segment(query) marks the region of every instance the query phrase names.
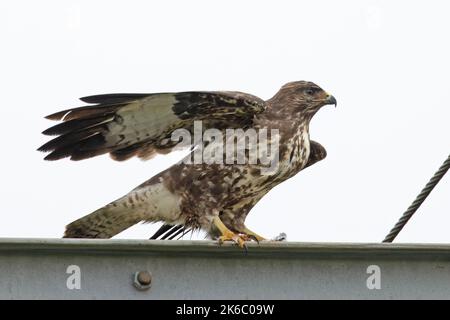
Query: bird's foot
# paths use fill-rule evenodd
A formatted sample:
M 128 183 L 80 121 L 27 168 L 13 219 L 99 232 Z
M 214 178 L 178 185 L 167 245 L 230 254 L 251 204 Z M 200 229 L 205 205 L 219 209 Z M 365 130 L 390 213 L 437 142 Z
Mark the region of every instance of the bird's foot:
M 244 249 L 247 250 L 247 246 L 246 246 L 245 242 L 251 240 L 247 235 L 241 234 L 237 234 L 230 231 L 224 234 L 218 238 L 219 245 L 220 244 L 222 244 L 227 241 L 231 241 L 238 245 L 239 247 Z

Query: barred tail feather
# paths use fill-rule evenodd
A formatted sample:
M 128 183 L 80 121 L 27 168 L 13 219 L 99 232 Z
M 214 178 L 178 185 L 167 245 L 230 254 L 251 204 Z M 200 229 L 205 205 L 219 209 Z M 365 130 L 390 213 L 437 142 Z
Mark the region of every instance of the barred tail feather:
M 160 182 L 155 183 L 151 182 L 143 185 L 137 188 L 125 196 L 69 224 L 66 228 L 64 238 L 110 238 L 130 227 L 142 221 L 149 222 L 162 221 L 171 222 L 178 221 L 180 214 L 180 197 L 171 192 Z
M 67 225 L 64 238 L 110 238 L 141 221 L 142 217 L 124 209 L 116 207 L 112 204 L 106 206 Z

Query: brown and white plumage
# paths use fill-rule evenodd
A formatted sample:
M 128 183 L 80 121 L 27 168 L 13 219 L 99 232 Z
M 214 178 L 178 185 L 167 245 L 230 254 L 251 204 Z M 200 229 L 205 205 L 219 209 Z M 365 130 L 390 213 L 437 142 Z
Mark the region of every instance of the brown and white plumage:
M 181 92 L 179 93 L 133 94 L 110 94 L 85 97 L 80 100 L 95 105 L 65 110 L 46 117 L 52 120 L 62 120 L 63 122 L 44 131 L 45 135 L 58 135 L 60 136 L 39 147 L 40 151 L 50 152 L 45 160 L 57 160 L 62 158 L 69 157 L 73 160 L 81 160 L 102 154 L 109 153 L 114 160 L 122 161 L 135 156 L 146 159 L 151 158 L 155 153 L 168 153 L 175 145 L 170 138 L 174 130 L 184 128 L 191 132 L 194 120 L 202 120 L 205 127 L 214 127 L 219 129 L 231 127 L 248 127 L 254 115 L 264 111 L 265 103 L 261 99 L 247 94 L 236 92 Z
M 67 226 L 65 237 L 108 238 L 141 221 L 162 221 L 166 224 L 151 238 L 173 238 L 190 229 L 202 229 L 212 236 L 228 240 L 232 239 L 240 244 L 248 236 L 259 240 L 263 238 L 245 228 L 245 219 L 250 210 L 270 189 L 326 156 L 325 148 L 309 139 L 309 123 L 312 117 L 323 105 L 336 103 L 335 99 L 311 82 L 299 81 L 286 84 L 274 97 L 266 101 L 252 95 L 238 92 L 195 92 L 140 94 L 111 94 L 86 97 L 80 100 L 94 105 L 62 111 L 46 117 L 52 120 L 62 120 L 62 122 L 46 130 L 44 134 L 58 136 L 38 149 L 49 153 L 45 159 L 54 160 L 68 157 L 73 160 L 80 160 L 107 153 L 114 159 L 120 161 L 135 156 L 147 159 L 158 153 L 167 153 L 177 147 L 177 141 L 171 141 L 171 135 L 177 129 L 185 129 L 192 133 L 194 121 L 202 119 L 203 129 L 215 128 L 225 132 L 227 128 L 244 129 L 279 129 L 279 165 L 276 171 L 270 174 L 262 174 L 262 164 L 188 164 L 181 162 L 156 175 L 123 197 Z M 270 136 L 268 143 L 273 143 Z

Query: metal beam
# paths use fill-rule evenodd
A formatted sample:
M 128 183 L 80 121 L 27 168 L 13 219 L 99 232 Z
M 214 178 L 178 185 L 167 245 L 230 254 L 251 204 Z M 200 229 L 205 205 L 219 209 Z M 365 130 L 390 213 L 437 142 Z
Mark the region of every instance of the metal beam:
M 231 244 L 220 246 L 211 241 L 99 240 L 43 239 L 0 239 L 0 299 L 321 299 L 416 299 L 423 298 L 450 299 L 450 244 L 366 244 L 338 243 L 302 243 L 284 242 L 250 243 L 247 253 Z M 133 285 L 135 273 L 141 271 L 151 272 L 151 289 L 139 290 Z

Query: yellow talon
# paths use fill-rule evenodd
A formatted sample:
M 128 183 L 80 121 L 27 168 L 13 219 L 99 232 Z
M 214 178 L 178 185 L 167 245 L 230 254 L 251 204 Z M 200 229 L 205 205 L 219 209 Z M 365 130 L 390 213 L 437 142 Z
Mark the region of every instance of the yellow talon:
M 246 248 L 246 243 L 245 245 L 246 238 L 245 240 L 244 236 L 237 234 L 231 232 L 230 234 L 223 235 L 219 237 L 218 242 L 219 240 L 219 244 L 223 244 L 226 241 L 232 241 L 237 244 L 240 248 Z
M 248 238 L 252 240 L 256 240 L 258 242 L 268 240 L 263 237 L 250 230 L 246 227 L 241 231 L 241 232 L 248 236 Z
M 219 244 L 221 244 L 225 242 L 226 241 L 232 241 L 237 244 L 240 248 L 242 248 L 246 249 L 245 241 L 249 238 L 245 235 L 237 234 L 228 229 L 223 223 L 220 219 L 219 217 L 215 217 L 213 221 L 213 223 L 222 235 L 218 238 Z

